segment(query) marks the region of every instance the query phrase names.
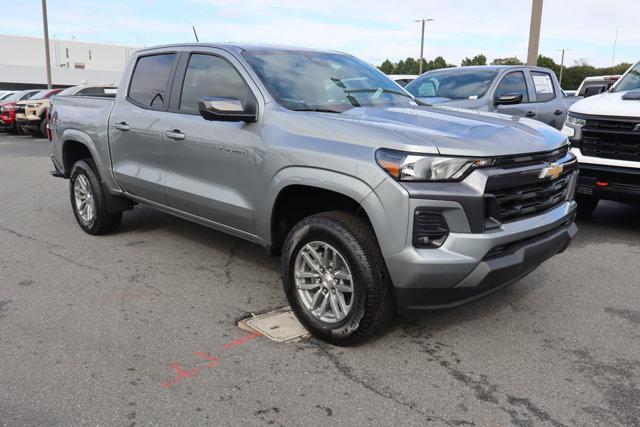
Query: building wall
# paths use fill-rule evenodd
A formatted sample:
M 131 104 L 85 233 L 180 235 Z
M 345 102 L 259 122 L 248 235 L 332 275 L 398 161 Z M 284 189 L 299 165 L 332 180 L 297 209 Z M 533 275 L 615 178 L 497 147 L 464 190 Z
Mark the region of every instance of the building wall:
M 53 85 L 57 87 L 84 84 L 118 84 L 123 70 L 129 57 L 136 49 L 132 47 L 114 45 L 96 44 L 65 40 L 50 39 L 50 55 Z M 39 38 L 4 35 L 0 35 L 0 45 L 2 49 L 0 56 L 0 89 L 37 87 L 46 86 L 46 73 L 44 61 L 45 52 L 43 39 Z

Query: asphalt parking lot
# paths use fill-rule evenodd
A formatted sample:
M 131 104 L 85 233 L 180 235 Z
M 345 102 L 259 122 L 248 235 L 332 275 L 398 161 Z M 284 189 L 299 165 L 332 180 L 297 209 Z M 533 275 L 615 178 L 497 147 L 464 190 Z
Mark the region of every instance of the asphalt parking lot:
M 61 424 L 338 424 L 487 425 L 491 424 L 548 425 L 640 424 L 640 208 L 604 202 L 589 221 L 579 222 L 580 233 L 567 252 L 552 259 L 514 286 L 454 311 L 398 321 L 383 337 L 354 348 L 337 348 L 315 341 L 281 344 L 247 334 L 235 325 L 240 318 L 286 305 L 279 277 L 279 259 L 268 258 L 258 246 L 144 207 L 126 213 L 118 233 L 96 238 L 81 232 L 70 210 L 67 181 L 50 177 L 49 146 L 45 139 L 0 135 L 0 425 Z

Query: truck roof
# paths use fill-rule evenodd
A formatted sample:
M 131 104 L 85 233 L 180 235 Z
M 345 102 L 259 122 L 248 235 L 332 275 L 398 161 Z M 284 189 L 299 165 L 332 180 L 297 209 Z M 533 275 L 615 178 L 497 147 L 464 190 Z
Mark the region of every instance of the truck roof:
M 239 52 L 246 51 L 271 51 L 275 50 L 286 51 L 296 51 L 321 52 L 344 53 L 342 52 L 323 49 L 318 49 L 296 46 L 262 44 L 240 43 L 227 42 L 221 43 L 191 42 L 193 43 L 185 43 L 169 44 L 150 47 L 139 50 L 138 52 L 150 51 L 154 50 L 175 48 L 178 47 L 204 47 L 217 48 Z
M 549 71 L 549 69 L 542 67 L 537 66 L 519 65 L 477 65 L 473 66 L 464 66 L 445 68 L 431 70 L 429 71 L 459 70 L 457 71 L 466 70 L 492 70 L 496 71 L 509 69 L 516 68 L 525 68 L 535 70 L 545 71 Z

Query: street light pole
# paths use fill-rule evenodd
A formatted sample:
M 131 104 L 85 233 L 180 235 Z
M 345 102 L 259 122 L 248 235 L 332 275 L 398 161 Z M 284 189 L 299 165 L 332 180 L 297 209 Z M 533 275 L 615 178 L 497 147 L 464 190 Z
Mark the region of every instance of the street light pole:
M 42 0 L 42 6 L 43 26 L 44 32 L 45 54 L 45 60 L 47 80 L 47 88 L 50 89 L 52 88 L 51 67 L 50 61 L 49 38 L 48 28 L 47 9 L 46 0 Z
M 425 30 L 425 26 L 426 22 L 430 21 L 434 21 L 433 20 L 432 18 L 422 18 L 413 22 L 421 22 L 421 43 L 420 52 L 419 69 L 419 73 L 421 76 L 423 69 L 424 48 Z
M 561 61 L 559 78 L 559 82 L 560 86 L 561 86 L 563 74 L 564 61 L 565 57 L 565 51 L 567 51 L 572 50 L 569 48 L 565 48 L 561 49 L 556 49 L 559 50 L 562 52 Z
M 528 48 L 527 65 L 533 66 L 537 65 L 538 54 L 540 34 L 542 14 L 543 4 L 543 0 L 532 0 L 532 7 L 530 27 L 529 43 Z
M 612 63 L 611 67 L 613 68 L 614 66 L 615 56 L 617 44 L 617 40 L 618 36 L 619 26 L 616 26 L 616 29 L 614 41 L 612 59 Z

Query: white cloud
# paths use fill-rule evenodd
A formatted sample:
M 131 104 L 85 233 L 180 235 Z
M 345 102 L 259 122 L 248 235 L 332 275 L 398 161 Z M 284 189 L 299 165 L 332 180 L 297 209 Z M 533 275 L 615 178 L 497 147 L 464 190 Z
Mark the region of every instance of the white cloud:
M 115 40 L 119 43 L 135 45 L 142 37 L 147 44 L 192 41 L 191 25 L 196 25 L 201 40 L 218 41 L 262 42 L 280 44 L 289 44 L 348 51 L 372 63 L 379 63 L 387 57 L 393 60 L 419 55 L 419 25 L 412 20 L 425 16 L 436 18 L 434 22 L 428 24 L 425 52 L 427 58 L 441 55 L 450 62 L 459 63 L 464 57 L 482 53 L 491 58 L 516 55 L 525 60 L 528 39 L 531 0 L 497 0 L 481 2 L 474 0 L 407 0 L 395 3 L 379 0 L 252 0 L 147 0 L 138 3 L 121 0 L 102 2 L 75 0 L 49 0 L 50 32 L 62 38 L 74 35 L 79 39 L 98 41 Z M 558 47 L 572 48 L 567 57 L 567 63 L 582 58 L 598 66 L 610 64 L 615 26 L 620 25 L 617 61 L 637 61 L 640 27 L 636 23 L 640 14 L 636 1 L 610 0 L 604 8 L 602 2 L 594 0 L 545 0 L 540 53 L 559 59 Z M 21 2 L 11 20 L 5 20 L 1 31 L 40 36 L 39 2 Z

